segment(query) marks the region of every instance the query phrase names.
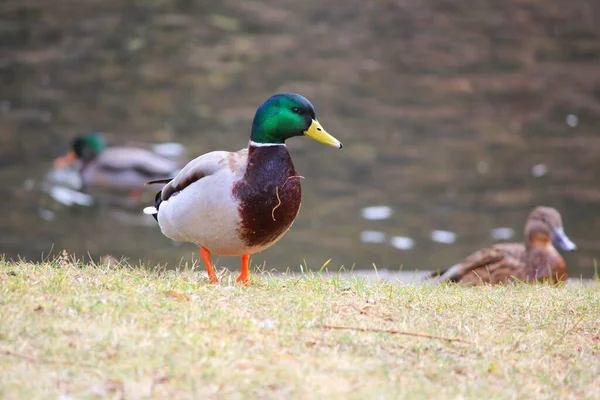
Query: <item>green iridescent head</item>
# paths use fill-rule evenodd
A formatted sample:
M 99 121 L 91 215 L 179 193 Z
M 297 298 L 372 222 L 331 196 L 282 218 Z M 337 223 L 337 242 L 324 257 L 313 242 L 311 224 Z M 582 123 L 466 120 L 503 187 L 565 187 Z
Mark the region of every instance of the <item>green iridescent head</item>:
M 71 148 L 66 155 L 55 160 L 55 165 L 58 167 L 65 167 L 72 164 L 76 160 L 80 160 L 85 163 L 94 160 L 106 147 L 106 143 L 101 134 L 97 132 L 87 132 L 76 137 L 71 144 Z
M 72 149 L 75 153 L 78 159 L 85 161 L 91 160 L 97 157 L 106 147 L 106 143 L 104 139 L 100 133 L 96 132 L 88 132 L 77 137 L 72 143 Z
M 257 110 L 252 124 L 251 141 L 257 144 L 282 144 L 289 138 L 297 136 L 308 136 L 326 145 L 337 148 L 341 148 L 342 144 L 336 139 L 325 131 L 317 120 L 314 108 L 308 100 L 299 94 L 291 93 L 281 93 L 271 97 L 262 104 Z

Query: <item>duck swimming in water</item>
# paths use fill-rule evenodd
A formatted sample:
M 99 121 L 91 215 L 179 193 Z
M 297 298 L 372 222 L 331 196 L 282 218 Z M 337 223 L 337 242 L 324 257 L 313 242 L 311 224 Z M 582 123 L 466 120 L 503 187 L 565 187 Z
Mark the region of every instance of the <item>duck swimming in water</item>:
M 440 282 L 446 281 L 472 285 L 485 284 L 496 284 L 514 280 L 527 282 L 546 281 L 553 283 L 566 281 L 568 275 L 565 261 L 555 248 L 555 245 L 565 251 L 572 251 L 576 249 L 576 245 L 565 235 L 561 216 L 556 209 L 550 207 L 538 206 L 530 213 L 525 224 L 525 237 L 526 243 L 514 243 L 498 244 L 491 247 L 477 251 L 465 259 L 462 263 L 455 265 L 444 271 L 434 273 L 430 277 Z
M 312 104 L 303 96 L 293 93 L 282 93 L 273 96 L 264 102 L 255 113 L 248 147 L 237 152 L 215 151 L 200 156 L 189 163 L 171 181 L 160 181 L 148 183 L 167 183 L 157 195 L 155 205 L 143 211 L 155 216 L 164 235 L 175 241 L 190 242 L 199 246 L 211 283 L 217 283 L 218 279 L 210 259 L 211 254 L 241 257 L 241 272 L 236 281 L 249 285 L 249 263 L 250 255 L 267 249 L 279 240 L 291 226 L 299 211 L 301 200 L 300 177 L 296 172 L 285 142 L 289 137 L 308 136 L 321 143 L 336 148 L 342 148 L 342 144 L 324 130 L 318 121 Z
M 88 132 L 78 136 L 72 141 L 71 148 L 65 156 L 57 158 L 54 163 L 55 167 L 62 168 L 75 164 L 84 186 L 102 187 L 111 189 L 130 190 L 130 197 L 134 198 L 140 195 L 147 181 L 171 177 L 179 171 L 182 166 L 181 162 L 163 156 L 148 148 L 137 146 L 108 146 L 102 135 L 96 132 Z

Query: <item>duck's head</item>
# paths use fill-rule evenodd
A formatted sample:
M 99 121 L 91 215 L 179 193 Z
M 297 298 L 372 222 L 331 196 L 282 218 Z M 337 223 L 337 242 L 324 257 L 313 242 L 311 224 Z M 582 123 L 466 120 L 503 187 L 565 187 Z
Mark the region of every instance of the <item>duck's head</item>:
M 297 136 L 308 136 L 321 143 L 336 148 L 342 148 L 341 142 L 326 132 L 320 124 L 317 119 L 313 105 L 303 96 L 293 93 L 281 93 L 273 96 L 264 102 L 257 110 L 252 124 L 251 141 L 255 144 L 282 144 L 289 138 Z
M 556 209 L 550 207 L 540 206 L 534 209 L 530 214 L 527 220 L 525 228 L 525 236 L 529 245 L 533 247 L 546 247 L 553 244 L 565 251 L 572 251 L 576 250 L 576 246 L 567 236 L 564 232 L 561 215 Z
M 60 168 L 68 166 L 77 160 L 81 160 L 84 164 L 93 160 L 106 148 L 106 144 L 101 134 L 97 132 L 88 132 L 78 136 L 72 141 L 70 151 L 64 156 L 60 157 L 55 160 L 55 166 Z

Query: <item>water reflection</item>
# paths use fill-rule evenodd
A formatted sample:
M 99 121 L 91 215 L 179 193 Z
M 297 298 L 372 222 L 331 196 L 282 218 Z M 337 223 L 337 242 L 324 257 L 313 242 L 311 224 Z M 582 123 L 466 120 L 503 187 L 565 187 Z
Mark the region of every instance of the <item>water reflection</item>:
M 48 172 L 46 176 L 45 181 L 48 185 L 53 186 L 63 187 L 70 188 L 76 190 L 80 190 L 83 186 L 83 182 L 79 173 L 75 166 L 69 166 L 62 168 L 53 168 Z M 30 179 L 25 182 L 34 182 Z M 55 199 L 60 202 L 63 203 L 60 199 Z
M 135 203 L 122 194 L 81 187 L 69 172 L 51 172 L 53 159 L 63 153 L 77 131 L 102 129 L 117 143 L 178 143 L 190 158 L 212 150 L 236 151 L 246 145 L 255 107 L 276 91 L 296 91 L 312 99 L 322 123 L 346 145 L 335 157 L 303 140 L 291 140 L 288 145 L 298 172 L 304 176 L 302 209 L 293 227 L 277 245 L 253 258 L 255 263 L 282 270 L 304 262 L 315 268 L 331 257 L 331 264 L 369 269 L 373 263 L 389 269 L 435 269 L 500 240 L 522 240 L 522 222 L 533 206 L 543 204 L 558 208 L 579 251 L 564 256 L 574 275 L 592 276 L 594 259 L 600 254 L 600 190 L 596 181 L 600 167 L 600 62 L 600 34 L 593 18 L 585 21 L 573 14 L 556 14 L 562 2 L 505 3 L 502 21 L 492 24 L 484 16 L 498 11 L 431 3 L 425 11 L 383 0 L 358 9 L 354 2 L 343 2 L 319 14 L 318 24 L 313 24 L 318 2 L 223 2 L 160 1 L 122 6 L 122 1 L 78 2 L 57 8 L 55 2 L 7 0 L 3 4 L 3 51 L 0 57 L 0 177 L 4 216 L 0 221 L 0 253 L 37 259 L 51 248 L 99 257 L 105 254 L 172 266 L 196 256 L 194 245 L 175 246 L 161 235 L 152 217 L 143 215 L 142 208 L 151 205 L 156 188 L 149 188 Z M 238 266 L 224 257 L 216 263 Z M 172 156 L 178 147 L 166 148 Z
M 532 167 L 531 172 L 534 177 L 538 178 L 542 177 L 547 174 L 548 170 L 546 165 L 544 164 L 537 164 Z
M 368 231 L 362 231 L 360 235 L 360 238 L 363 243 L 382 243 L 386 240 L 386 236 L 385 233 L 378 231 L 366 230 Z
M 361 214 L 364 219 L 369 220 L 382 220 L 390 218 L 392 214 L 392 210 L 391 207 L 381 205 L 379 206 L 371 206 L 365 207 L 361 210 Z
M 566 119 L 566 122 L 569 127 L 574 128 L 578 125 L 579 121 L 578 117 L 577 116 L 573 114 L 569 114 Z
M 386 243 L 387 237 L 386 233 L 380 231 L 368 230 L 360 232 L 360 238 L 361 242 L 369 244 L 382 244 Z M 437 243 L 446 244 L 451 244 L 456 242 L 458 238 L 457 234 L 453 232 L 441 230 L 433 230 L 430 234 L 430 240 Z M 414 248 L 416 243 L 414 238 L 406 236 L 391 236 L 388 243 L 393 247 L 400 250 L 409 250 Z M 490 237 L 496 241 L 507 241 L 513 239 L 515 236 L 515 230 L 509 227 L 498 227 L 492 229 L 490 232 Z
M 402 250 L 409 250 L 413 248 L 415 244 L 415 242 L 412 238 L 403 236 L 395 236 L 391 238 L 391 244 L 394 248 Z
M 69 206 L 77 205 L 84 206 L 90 206 L 94 203 L 93 197 L 87 194 L 65 187 L 50 185 L 43 188 L 55 201 L 64 205 Z
M 38 211 L 39 217 L 44 220 L 48 222 L 51 222 L 55 220 L 56 219 L 56 215 L 52 210 L 40 208 Z
M 442 230 L 434 230 L 430 233 L 430 237 L 432 241 L 439 243 L 447 244 L 451 244 L 455 242 L 456 240 L 456 233 L 450 231 Z

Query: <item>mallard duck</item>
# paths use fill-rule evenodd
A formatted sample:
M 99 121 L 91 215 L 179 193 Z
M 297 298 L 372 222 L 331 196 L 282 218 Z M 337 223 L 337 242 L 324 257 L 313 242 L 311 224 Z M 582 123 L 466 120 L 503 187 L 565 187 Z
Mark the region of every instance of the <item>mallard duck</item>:
M 174 241 L 189 242 L 198 245 L 211 282 L 217 284 L 218 280 L 210 259 L 211 254 L 241 257 L 241 272 L 236 281 L 249 285 L 249 256 L 267 249 L 280 239 L 292 225 L 299 211 L 301 200 L 300 177 L 296 172 L 285 142 L 289 138 L 297 136 L 308 136 L 321 143 L 336 148 L 342 148 L 342 143 L 326 132 L 318 121 L 312 104 L 303 96 L 293 93 L 283 93 L 272 96 L 257 109 L 253 120 L 248 147 L 237 152 L 215 151 L 202 155 L 188 163 L 172 180 L 148 183 L 167 183 L 156 196 L 155 206 L 146 208 L 143 212 L 154 215 L 163 234 Z
M 57 158 L 54 163 L 55 167 L 62 168 L 75 164 L 78 170 L 83 185 L 97 186 L 125 190 L 131 190 L 130 196 L 133 198 L 140 195 L 147 181 L 155 179 L 162 179 L 172 176 L 180 170 L 183 163 L 163 156 L 150 149 L 139 146 L 108 146 L 100 133 L 90 132 L 79 135 L 72 141 L 70 150 L 65 156 Z
M 561 216 L 555 208 L 540 206 L 534 209 L 527 218 L 524 231 L 526 243 L 512 243 L 500 244 L 475 252 L 460 263 L 444 271 L 431 275 L 439 281 L 450 281 L 465 284 L 475 285 L 480 284 L 496 284 L 512 280 L 518 280 L 527 282 L 548 281 L 555 283 L 566 280 L 568 275 L 565 261 L 556 249 L 555 245 L 566 251 L 572 251 L 576 249 L 576 245 L 568 238 L 564 231 Z

